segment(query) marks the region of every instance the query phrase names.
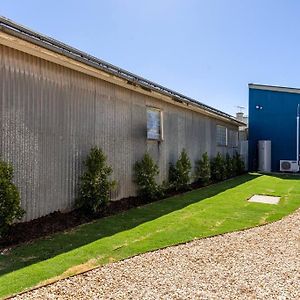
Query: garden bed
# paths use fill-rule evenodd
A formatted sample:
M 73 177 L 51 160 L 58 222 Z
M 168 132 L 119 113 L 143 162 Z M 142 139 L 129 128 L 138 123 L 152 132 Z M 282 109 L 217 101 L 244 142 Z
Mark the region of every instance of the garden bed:
M 35 239 L 47 236 L 54 233 L 66 230 L 102 217 L 109 216 L 146 203 L 144 200 L 137 197 L 130 197 L 115 201 L 111 201 L 103 211 L 98 215 L 93 217 L 82 214 L 80 211 L 76 210 L 64 213 L 58 211 L 42 217 L 33 220 L 28 222 L 16 223 L 11 227 L 5 239 L 0 239 L 0 249 L 5 247 L 17 245 L 17 244 L 29 242 Z
M 129 197 L 114 201 L 109 202 L 102 212 L 96 216 L 88 216 L 81 213 L 80 211 L 76 210 L 64 213 L 58 211 L 42 217 L 26 222 L 15 223 L 10 229 L 5 239 L 0 239 L 0 249 L 17 245 L 21 243 L 25 243 L 33 241 L 35 239 L 47 236 L 51 234 L 63 231 L 91 221 L 116 214 L 151 202 L 158 201 L 158 200 L 149 201 L 138 197 Z M 163 197 L 166 198 L 172 196 L 178 195 L 183 192 L 177 191 L 171 191 Z M 196 189 L 203 186 L 199 183 L 195 182 L 191 184 L 190 189 Z

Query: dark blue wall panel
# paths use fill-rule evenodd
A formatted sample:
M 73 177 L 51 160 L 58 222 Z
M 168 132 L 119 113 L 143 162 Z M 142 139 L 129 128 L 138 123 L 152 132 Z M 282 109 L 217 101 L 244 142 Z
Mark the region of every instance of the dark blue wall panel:
M 296 160 L 296 128 L 297 106 L 300 101 L 300 94 L 284 92 L 273 91 L 254 89 L 250 88 L 249 91 L 249 170 L 257 170 L 257 142 L 260 140 L 271 140 L 272 144 L 272 171 L 279 171 L 280 167 L 279 163 L 280 159 Z

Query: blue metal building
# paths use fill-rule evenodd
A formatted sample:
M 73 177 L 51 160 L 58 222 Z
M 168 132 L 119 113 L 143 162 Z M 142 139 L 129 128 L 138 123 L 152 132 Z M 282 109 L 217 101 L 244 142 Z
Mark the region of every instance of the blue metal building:
M 280 160 L 297 160 L 297 108 L 300 101 L 300 89 L 275 86 L 253 84 L 249 84 L 249 171 L 257 170 L 258 166 L 258 150 L 257 146 L 259 140 L 271 140 L 271 171 L 276 172 L 280 170 Z

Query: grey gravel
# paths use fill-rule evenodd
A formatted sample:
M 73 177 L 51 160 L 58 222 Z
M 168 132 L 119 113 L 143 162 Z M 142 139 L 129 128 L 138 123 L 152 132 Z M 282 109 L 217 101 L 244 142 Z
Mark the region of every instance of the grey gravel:
M 183 245 L 176 246 L 137 256 L 120 262 L 109 264 L 83 274 L 68 278 L 16 297 L 13 299 L 281 299 L 300 299 L 300 209 L 293 214 L 279 221 L 274 223 L 240 232 L 236 232 L 210 238 L 197 240 Z

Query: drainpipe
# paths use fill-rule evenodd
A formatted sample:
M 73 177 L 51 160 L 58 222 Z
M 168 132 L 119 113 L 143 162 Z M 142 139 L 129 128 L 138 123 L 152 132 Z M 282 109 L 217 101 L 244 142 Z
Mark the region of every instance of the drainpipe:
M 296 146 L 297 150 L 295 151 L 297 151 L 296 156 L 297 154 L 297 163 L 299 166 L 299 122 L 300 108 L 300 104 L 298 104 L 297 109 L 297 135 L 296 140 L 297 146 L 296 144 L 297 148 Z

